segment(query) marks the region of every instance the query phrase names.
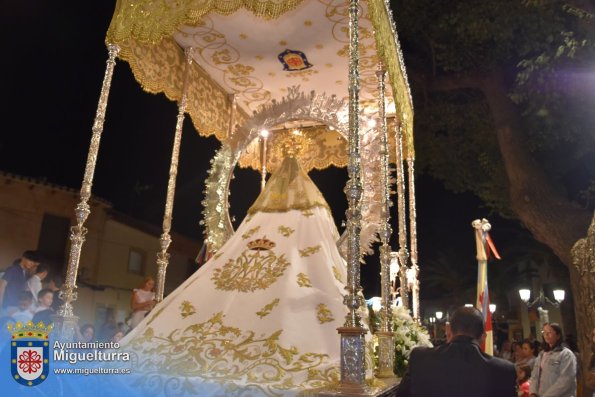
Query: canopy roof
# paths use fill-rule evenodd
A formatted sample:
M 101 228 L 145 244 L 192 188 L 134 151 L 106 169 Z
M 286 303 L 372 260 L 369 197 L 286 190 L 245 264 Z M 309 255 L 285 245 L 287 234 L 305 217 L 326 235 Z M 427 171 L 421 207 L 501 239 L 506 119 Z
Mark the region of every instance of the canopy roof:
M 214 135 L 224 143 L 230 136 L 231 94 L 235 94 L 238 111 L 234 118 L 234 124 L 243 124 L 249 115 L 263 106 L 279 100 L 287 94 L 287 87 L 297 85 L 305 92 L 315 91 L 340 98 L 348 98 L 349 28 L 348 1 L 318 0 L 224 0 L 215 1 L 183 0 L 174 1 L 152 0 L 119 0 L 105 41 L 121 46 L 120 58 L 129 63 L 136 78 L 145 90 L 152 93 L 163 93 L 172 100 L 180 100 L 185 61 L 183 48 L 193 47 L 194 63 L 190 71 L 187 110 L 200 134 L 204 136 Z M 361 0 L 360 47 L 361 109 L 364 114 L 374 114 L 377 110 L 377 64 L 382 61 L 388 72 L 387 109 L 402 123 L 404 134 L 404 149 L 408 156 L 413 156 L 412 133 L 413 109 L 404 66 L 388 2 L 381 0 Z M 337 166 L 342 161 L 330 161 Z

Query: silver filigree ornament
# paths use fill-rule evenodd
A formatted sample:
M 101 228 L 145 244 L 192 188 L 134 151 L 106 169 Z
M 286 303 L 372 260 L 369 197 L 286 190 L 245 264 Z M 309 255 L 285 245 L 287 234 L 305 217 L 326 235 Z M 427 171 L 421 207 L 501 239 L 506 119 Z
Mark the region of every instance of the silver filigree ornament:
M 224 143 L 211 162 L 211 168 L 206 182 L 205 197 L 203 201 L 203 219 L 201 224 L 205 226 L 210 251 L 216 252 L 234 232 L 228 211 L 230 180 L 240 155 L 254 139 L 259 139 L 259 134 L 262 129 L 270 129 L 281 124 L 296 121 L 312 121 L 334 128 L 345 140 L 349 139 L 348 107 L 344 100 L 338 99 L 335 95 L 317 94 L 312 90 L 308 95 L 300 90 L 300 86 L 288 87 L 288 94 L 279 101 L 274 100 L 257 112 L 243 125 L 236 127 L 229 140 Z M 363 121 L 359 123 L 361 154 L 361 178 L 365 181 L 367 188 L 361 197 L 361 228 L 360 239 L 361 243 L 360 256 L 373 253 L 372 244 L 378 240 L 378 235 L 382 222 L 382 200 L 380 156 L 381 136 Z M 338 243 L 341 252 L 346 258 L 347 232 L 345 232 Z
M 78 298 L 76 282 L 82 247 L 88 229 L 83 226 L 91 212 L 88 201 L 91 197 L 91 191 L 93 179 L 105 117 L 110 88 L 117 56 L 120 50 L 118 45 L 108 44 L 108 56 L 100 96 L 92 129 L 92 133 L 82 185 L 80 192 L 80 201 L 74 210 L 77 224 L 71 227 L 70 234 L 71 243 L 65 281 L 65 282 L 58 296 L 65 302 L 59 308 L 54 319 L 54 335 L 60 340 L 73 340 L 78 319 L 73 312 L 72 302 Z

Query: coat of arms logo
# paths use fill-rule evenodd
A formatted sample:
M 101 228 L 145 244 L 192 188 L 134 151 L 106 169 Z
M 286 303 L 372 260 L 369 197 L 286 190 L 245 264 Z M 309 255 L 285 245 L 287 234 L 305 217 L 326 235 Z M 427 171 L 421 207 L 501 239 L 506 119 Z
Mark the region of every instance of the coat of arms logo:
M 11 343 L 11 373 L 14 380 L 19 383 L 26 386 L 36 386 L 45 380 L 49 373 L 49 334 L 53 328 L 52 324 L 46 326 L 42 321 L 35 325 L 32 321 L 28 321 L 25 325 L 18 321 L 16 324 L 8 323 L 8 330 L 12 334 Z

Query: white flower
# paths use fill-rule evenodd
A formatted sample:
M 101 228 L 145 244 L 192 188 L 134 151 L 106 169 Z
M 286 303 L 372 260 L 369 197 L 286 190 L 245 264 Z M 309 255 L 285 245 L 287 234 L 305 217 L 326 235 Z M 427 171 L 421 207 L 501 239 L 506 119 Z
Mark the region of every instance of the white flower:
M 392 320 L 395 348 L 395 368 L 397 375 L 402 376 L 408 364 L 408 359 L 413 348 L 420 346 L 433 347 L 426 329 L 412 319 L 407 309 L 401 306 L 393 306 L 392 314 L 393 314 Z

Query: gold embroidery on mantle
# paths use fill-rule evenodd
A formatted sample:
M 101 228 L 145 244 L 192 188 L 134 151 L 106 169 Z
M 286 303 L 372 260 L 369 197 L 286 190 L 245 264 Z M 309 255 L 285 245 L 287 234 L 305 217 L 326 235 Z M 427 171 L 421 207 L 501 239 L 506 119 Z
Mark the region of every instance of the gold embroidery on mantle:
M 278 169 L 270 178 L 267 182 L 263 191 L 258 197 L 254 204 L 249 208 L 248 213 L 264 212 L 286 212 L 290 210 L 306 210 L 318 207 L 329 208 L 322 194 L 301 167 L 296 159 L 290 152 L 296 152 L 303 147 L 302 143 L 303 139 L 298 135 L 289 137 L 284 146 L 287 155 Z
M 181 302 L 180 307 L 181 314 L 182 318 L 185 318 L 196 313 L 196 309 L 195 308 L 189 301 L 185 300 Z
M 152 328 L 147 328 L 145 332 L 131 341 L 130 346 L 133 351 L 138 354 L 138 370 L 143 372 L 143 378 L 158 375 L 162 381 L 172 376 L 181 380 L 199 377 L 218 382 L 246 382 L 249 388 L 261 388 L 269 396 L 279 395 L 273 391 L 289 388 L 310 389 L 324 386 L 338 379 L 338 367 L 328 367 L 328 355 L 310 352 L 299 352 L 296 347 L 285 347 L 278 344 L 283 331 L 278 330 L 268 335 L 261 335 L 257 337 L 255 332 L 225 325 L 223 312 L 219 312 L 205 322 L 193 324 L 183 329 L 176 329 L 166 336 L 155 335 Z M 161 390 L 154 390 L 155 386 L 165 388 L 167 382 L 151 383 L 151 393 L 160 394 Z M 294 381 L 294 376 L 300 376 L 304 371 L 308 374 L 307 379 L 299 384 Z M 239 387 L 230 383 L 228 387 Z M 150 385 L 139 385 L 144 388 Z
M 326 305 L 321 303 L 317 307 L 317 318 L 320 324 L 325 324 L 323 323 L 334 321 L 334 318 L 331 311 L 330 310 Z
M 277 231 L 285 237 L 289 237 L 295 230 L 290 227 L 283 226 L 279 226 Z
M 320 244 L 315 246 L 309 247 L 299 250 L 299 253 L 301 257 L 307 257 L 318 252 L 321 248 Z
M 312 287 L 311 281 L 307 275 L 303 273 L 299 273 L 297 276 L 297 282 L 300 287 Z
M 301 211 L 303 216 L 308 217 L 313 216 L 314 214 L 310 209 L 306 209 Z
M 263 318 L 269 314 L 270 314 L 273 309 L 277 306 L 281 299 L 277 298 L 270 303 L 264 306 L 264 307 L 259 311 L 255 313 L 261 318 Z
M 213 255 L 213 259 L 217 259 L 223 255 L 223 252 L 220 251 Z
M 340 273 L 338 268 L 334 265 L 333 264 L 332 269 L 333 273 L 336 280 L 344 284 L 344 282 L 341 277 L 341 273 Z
M 257 226 L 253 228 L 248 230 L 247 232 L 242 235 L 242 239 L 247 239 L 249 238 L 257 232 L 260 228 L 260 226 Z
M 266 289 L 282 276 L 285 270 L 290 264 L 285 258 L 284 254 L 278 258 L 272 249 L 276 244 L 264 237 L 263 238 L 251 241 L 247 245 L 247 249 L 243 251 L 241 255 L 235 259 L 231 259 L 221 268 L 215 269 L 211 279 L 215 284 L 217 289 L 228 291 L 252 292 L 258 289 Z

